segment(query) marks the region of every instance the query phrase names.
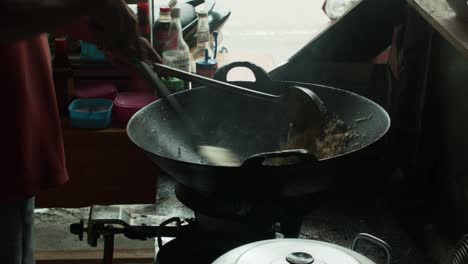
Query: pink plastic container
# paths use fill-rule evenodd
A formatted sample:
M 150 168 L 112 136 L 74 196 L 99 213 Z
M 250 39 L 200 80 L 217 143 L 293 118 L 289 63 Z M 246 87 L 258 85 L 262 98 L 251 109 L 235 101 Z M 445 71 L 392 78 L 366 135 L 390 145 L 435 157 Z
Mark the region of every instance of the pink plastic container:
M 123 92 L 118 94 L 114 100 L 114 120 L 123 123 L 127 123 L 134 114 L 139 110 L 145 106 L 153 102 L 159 98 L 150 93 L 140 92 Z
M 74 93 L 77 98 L 98 98 L 105 99 L 114 100 L 117 95 L 118 91 L 117 87 L 113 83 L 103 82 L 80 82 L 76 85 Z

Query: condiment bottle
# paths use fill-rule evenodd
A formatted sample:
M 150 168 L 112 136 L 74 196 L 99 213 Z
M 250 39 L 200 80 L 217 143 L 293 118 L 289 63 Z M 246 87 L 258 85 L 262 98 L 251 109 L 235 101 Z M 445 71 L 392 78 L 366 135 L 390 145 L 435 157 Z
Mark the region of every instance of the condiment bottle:
M 205 59 L 205 51 L 208 50 L 209 57 L 214 58 L 214 53 L 210 45 L 210 28 L 208 18 L 208 13 L 205 11 L 200 11 L 198 14 L 199 18 L 197 26 L 197 33 L 196 37 L 197 41 L 197 46 L 193 54 L 193 58 L 194 62 L 200 61 Z
M 164 47 L 168 40 L 168 35 L 171 22 L 171 9 L 166 6 L 162 6 L 164 7 L 160 7 L 160 12 L 158 20 L 155 23 L 153 27 L 153 48 L 160 54 L 162 54 L 163 50 Z
M 54 42 L 55 49 L 54 53 L 54 57 L 52 61 L 53 69 L 53 75 L 56 97 L 60 115 L 64 116 L 67 115 L 68 111 L 67 109 L 69 104 L 72 100 L 74 95 L 74 76 L 72 66 L 69 60 L 68 55 L 68 43 L 66 38 L 56 38 Z
M 163 64 L 187 72 L 191 72 L 191 65 L 190 56 L 191 56 L 189 47 L 185 41 L 183 35 L 180 17 L 180 8 L 174 7 L 171 11 L 171 18 L 172 16 L 171 24 L 169 29 L 168 40 L 163 50 L 162 54 Z M 192 83 L 186 81 L 186 88 L 189 89 Z
M 190 51 L 188 46 L 183 37 L 183 35 L 180 17 L 180 9 L 176 7 L 171 10 L 171 14 L 172 18 L 169 30 L 168 39 L 166 44 L 163 49 L 162 56 L 163 60 L 163 64 L 185 71 L 190 72 Z
M 205 50 L 205 55 L 204 59 L 196 61 L 196 73 L 205 77 L 209 78 L 213 78 L 218 68 L 218 64 L 217 60 L 210 57 L 208 51 L 208 49 Z
M 141 36 L 145 37 L 148 41 L 151 41 L 151 36 L 150 15 L 150 7 L 148 2 L 139 2 L 137 5 L 137 18 L 139 31 L 141 35 Z

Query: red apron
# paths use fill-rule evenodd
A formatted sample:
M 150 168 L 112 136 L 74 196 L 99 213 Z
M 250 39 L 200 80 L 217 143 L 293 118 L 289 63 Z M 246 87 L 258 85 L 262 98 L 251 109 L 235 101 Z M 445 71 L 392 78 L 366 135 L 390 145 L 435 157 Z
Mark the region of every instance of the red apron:
M 40 190 L 57 186 L 65 183 L 68 179 L 64 154 L 64 147 L 61 129 L 61 125 L 55 95 L 52 74 L 51 59 L 46 35 L 43 34 L 34 38 L 0 45 L 0 57 L 1 61 L 0 72 L 0 111 L 1 115 L 0 144 L 0 149 L 2 153 L 0 160 L 0 205 L 37 195 Z

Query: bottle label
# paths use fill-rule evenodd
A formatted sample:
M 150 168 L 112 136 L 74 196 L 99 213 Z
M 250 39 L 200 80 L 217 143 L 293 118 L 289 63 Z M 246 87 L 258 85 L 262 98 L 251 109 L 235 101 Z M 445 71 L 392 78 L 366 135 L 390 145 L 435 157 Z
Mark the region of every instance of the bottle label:
M 209 42 L 210 40 L 210 32 L 208 31 L 200 31 L 202 32 L 197 32 L 197 42 L 201 43 L 205 42 Z
M 155 47 L 156 51 L 162 53 L 164 47 L 167 43 L 169 38 L 168 35 L 168 31 L 166 30 L 159 30 L 161 31 L 157 31 L 155 35 L 155 41 L 154 39 L 155 45 Z
M 201 69 L 197 68 L 196 73 L 199 75 L 209 78 L 213 78 L 216 72 L 217 68 L 215 67 L 208 69 Z
M 167 52 L 163 53 L 163 64 L 175 68 L 185 71 L 189 72 L 190 70 L 190 58 L 188 53 L 184 52 L 178 52 L 176 53 L 172 51 L 173 52 Z
M 155 36 L 158 43 L 166 43 L 168 39 L 168 31 L 166 30 L 160 30 L 156 32 Z

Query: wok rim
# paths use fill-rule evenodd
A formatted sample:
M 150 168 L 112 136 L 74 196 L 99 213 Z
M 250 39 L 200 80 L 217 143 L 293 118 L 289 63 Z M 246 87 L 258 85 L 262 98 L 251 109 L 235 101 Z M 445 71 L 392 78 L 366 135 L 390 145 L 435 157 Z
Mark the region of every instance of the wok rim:
M 366 97 L 353 92 L 325 85 L 301 82 L 285 81 L 273 81 L 276 83 L 281 83 L 299 86 L 304 85 L 306 86 L 302 88 L 310 89 L 310 86 L 321 87 L 327 89 L 333 90 L 350 95 L 350 96 L 359 98 L 364 101 L 375 106 L 382 113 L 382 117 L 387 124 L 384 130 L 372 142 L 347 152 L 330 157 L 321 159 L 317 159 L 317 162 L 323 162 L 347 156 L 371 146 L 375 144 L 383 138 L 388 132 L 391 126 L 391 119 L 388 113 L 381 105 Z M 157 154 L 138 143 L 130 132 L 130 128 L 135 121 L 140 115 L 140 114 L 159 102 L 165 98 L 160 98 L 138 110 L 129 120 L 126 126 L 126 132 L 129 139 L 137 146 L 147 153 L 164 159 L 193 166 L 197 166 L 217 168 L 242 168 L 244 164 L 249 158 L 245 159 L 239 166 L 224 166 L 208 164 L 203 164 L 174 159 L 163 155 Z M 172 94 L 169 96 L 175 96 L 179 94 L 189 93 L 193 90 L 206 88 L 208 86 L 204 86 L 181 91 Z M 264 166 L 267 167 L 276 167 L 274 166 Z M 275 166 L 279 168 L 283 166 Z M 262 153 L 252 154 L 255 155 Z

